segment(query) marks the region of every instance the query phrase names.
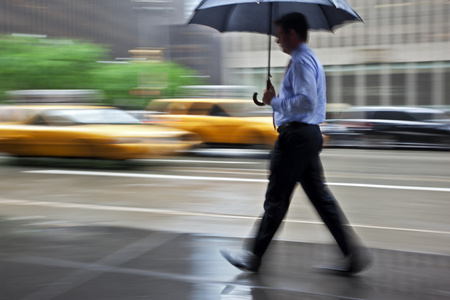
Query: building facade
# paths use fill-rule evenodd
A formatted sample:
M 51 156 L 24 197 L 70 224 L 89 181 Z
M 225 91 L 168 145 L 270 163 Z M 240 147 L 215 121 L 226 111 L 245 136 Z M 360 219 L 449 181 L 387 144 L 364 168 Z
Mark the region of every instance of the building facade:
M 195 0 L 1 0 L 0 5 L 0 34 L 20 33 L 45 35 L 51 38 L 60 37 L 90 40 L 97 43 L 110 45 L 112 50 L 111 59 L 131 57 L 132 50 L 141 49 L 147 50 L 158 49 L 164 53 L 164 59 L 172 60 L 193 68 L 212 85 L 235 85 L 254 86 L 256 92 L 261 92 L 265 85 L 268 69 L 268 39 L 267 35 L 248 33 L 221 33 L 201 25 L 186 25 L 193 9 L 200 1 Z M 450 105 L 450 0 L 347 0 L 363 19 L 365 23 L 353 23 L 338 29 L 333 33 L 311 31 L 309 45 L 315 50 L 326 69 L 328 85 L 328 102 L 333 103 L 346 103 L 354 105 Z M 271 65 L 270 72 L 273 83 L 277 87 L 282 77 L 289 57 L 280 51 L 273 36 L 271 42 Z
M 429 0 L 347 0 L 364 20 L 364 23 L 353 23 L 338 29 L 333 33 L 311 31 L 309 43 L 319 56 L 326 69 L 328 88 L 327 94 L 329 102 L 356 105 L 450 105 L 450 1 Z M 223 36 L 224 83 L 254 85 L 260 90 L 264 88 L 267 72 L 267 36 L 247 33 L 230 33 Z M 280 81 L 289 58 L 279 48 L 272 37 L 271 73 L 273 82 L 277 85 Z
M 111 49 L 110 57 L 104 59 L 111 60 L 117 59 L 124 60 L 138 56 L 140 60 L 150 53 L 161 53 L 164 59 L 174 61 L 197 70 L 208 81 L 218 85 L 221 81 L 221 58 L 220 35 L 206 28 L 199 28 L 186 26 L 186 21 L 197 4 L 198 0 L 58 0 L 1 0 L 0 5 L 0 34 L 21 34 L 40 37 L 72 39 L 80 39 L 104 45 Z

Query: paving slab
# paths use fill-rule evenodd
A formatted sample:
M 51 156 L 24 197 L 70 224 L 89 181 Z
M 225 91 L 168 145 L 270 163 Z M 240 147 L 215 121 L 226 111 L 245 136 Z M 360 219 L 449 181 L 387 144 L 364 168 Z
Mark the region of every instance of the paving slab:
M 214 300 L 219 299 L 285 300 L 302 299 L 320 300 L 335 299 L 428 299 L 450 299 L 450 257 L 445 255 L 376 249 L 372 249 L 374 256 L 374 265 L 368 270 L 356 276 L 346 277 L 326 273 L 314 267 L 338 259 L 336 246 L 323 244 L 274 241 L 266 255 L 261 268 L 257 274 L 242 272 L 227 263 L 218 252 L 222 248 L 239 248 L 246 242 L 241 239 L 185 233 L 156 231 L 116 227 L 105 227 L 59 221 L 29 220 L 15 220 L 0 218 L 0 300 L 68 300 L 91 299 L 100 300 L 155 299 L 159 300 L 174 299 Z

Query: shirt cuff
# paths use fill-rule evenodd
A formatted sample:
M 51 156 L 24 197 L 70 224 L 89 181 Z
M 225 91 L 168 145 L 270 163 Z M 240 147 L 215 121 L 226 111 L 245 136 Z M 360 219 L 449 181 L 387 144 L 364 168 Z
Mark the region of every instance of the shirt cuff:
M 281 107 L 281 99 L 278 97 L 273 97 L 271 101 L 271 106 L 274 111 L 279 111 Z

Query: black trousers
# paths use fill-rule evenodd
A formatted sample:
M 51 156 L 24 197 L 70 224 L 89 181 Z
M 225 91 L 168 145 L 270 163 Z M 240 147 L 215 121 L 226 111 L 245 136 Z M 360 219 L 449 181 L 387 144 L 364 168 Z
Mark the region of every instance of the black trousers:
M 278 129 L 280 133 L 271 156 L 269 182 L 266 193 L 264 205 L 264 214 L 261 220 L 250 250 L 259 257 L 263 256 L 286 214 L 288 210 L 294 188 L 299 182 L 325 224 L 328 228 L 345 256 L 351 254 L 356 236 L 350 226 L 344 226 L 348 222 L 337 202 L 324 183 L 323 170 L 319 155 L 322 149 L 323 138 L 319 126 L 300 123 L 291 123 Z

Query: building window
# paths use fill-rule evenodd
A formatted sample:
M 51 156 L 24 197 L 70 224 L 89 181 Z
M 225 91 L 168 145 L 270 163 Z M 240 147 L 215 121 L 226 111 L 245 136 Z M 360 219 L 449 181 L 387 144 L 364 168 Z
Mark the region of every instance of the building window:
M 405 105 L 406 103 L 406 94 L 407 96 L 406 87 L 406 77 L 404 73 L 397 73 L 395 74 L 391 74 L 391 104 L 394 105 Z
M 418 73 L 417 76 L 416 92 L 417 94 L 417 104 L 420 105 L 428 105 L 432 103 L 433 103 L 433 99 L 431 99 L 432 95 L 432 89 L 433 85 L 432 80 L 432 75 L 430 71 L 428 70 L 429 71 Z
M 446 105 L 450 105 L 450 84 L 445 84 L 444 87 L 444 103 L 442 104 Z M 450 82 L 450 68 L 447 68 L 444 74 L 444 82 Z
M 343 75 L 342 80 L 343 89 L 342 92 L 342 96 L 343 102 L 348 104 L 355 105 L 356 105 L 356 83 L 355 76 L 356 75 L 353 74 L 349 75 Z
M 379 105 L 380 101 L 380 97 L 381 91 L 380 92 L 381 79 L 379 74 L 368 74 L 366 78 L 366 100 L 368 105 Z

